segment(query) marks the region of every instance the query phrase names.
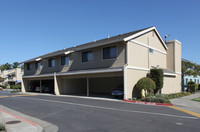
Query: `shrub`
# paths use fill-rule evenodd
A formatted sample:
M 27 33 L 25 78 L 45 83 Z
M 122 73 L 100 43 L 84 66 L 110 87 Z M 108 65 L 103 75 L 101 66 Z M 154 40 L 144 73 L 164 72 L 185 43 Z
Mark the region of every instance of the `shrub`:
M 5 85 L 4 84 L 2 88 L 5 89 L 8 87 L 8 84 Z
M 21 89 L 21 85 L 11 85 L 10 88 L 13 89 Z
M 137 83 L 136 86 L 137 89 L 142 90 L 143 89 L 149 91 L 147 92 L 152 92 L 156 87 L 156 86 L 153 80 L 149 78 L 145 77 L 141 78 Z
M 197 88 L 197 84 L 194 83 L 196 82 L 190 81 L 189 80 L 188 85 L 189 92 L 194 93 L 192 92 L 196 92 Z
M 154 94 L 156 94 L 159 90 L 163 88 L 163 70 L 161 69 L 151 69 L 150 72 L 150 78 L 154 81 L 156 85 L 156 89 L 154 90 Z

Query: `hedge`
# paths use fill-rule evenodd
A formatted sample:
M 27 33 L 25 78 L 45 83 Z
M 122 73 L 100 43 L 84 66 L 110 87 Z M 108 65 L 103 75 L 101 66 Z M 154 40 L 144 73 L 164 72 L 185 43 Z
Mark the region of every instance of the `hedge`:
M 13 89 L 21 89 L 21 85 L 11 85 L 10 88 Z
M 156 86 L 153 80 L 149 78 L 145 77 L 142 78 L 137 82 L 136 87 L 138 90 L 142 90 L 143 89 L 149 91 L 147 92 L 152 92 L 156 87 Z
M 154 81 L 156 85 L 156 89 L 154 90 L 154 94 L 156 94 L 159 90 L 163 88 L 163 77 L 164 79 L 163 70 L 161 69 L 150 69 L 150 73 L 149 77 Z

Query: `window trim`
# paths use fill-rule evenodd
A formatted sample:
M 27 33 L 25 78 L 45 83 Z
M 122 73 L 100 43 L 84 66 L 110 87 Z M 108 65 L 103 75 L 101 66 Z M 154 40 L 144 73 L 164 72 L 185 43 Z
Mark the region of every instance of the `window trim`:
M 70 65 L 70 58 L 67 54 L 66 56 L 61 56 L 60 59 L 60 65 L 63 66 L 68 66 Z M 65 57 L 63 58 L 68 57 L 69 59 L 69 63 L 68 64 L 64 64 L 64 65 L 62 63 L 62 57 Z
M 113 44 L 115 45 L 103 46 L 101 50 L 102 50 L 101 53 L 102 54 L 101 57 L 102 61 L 116 60 L 117 60 L 119 55 L 118 54 L 118 45 L 117 44 Z M 109 47 L 114 47 L 112 46 L 116 46 L 117 52 L 117 57 L 115 58 L 104 59 L 103 56 L 103 49 Z
M 87 51 L 82 51 L 81 54 L 81 62 L 84 63 L 90 63 L 94 61 L 94 54 L 93 50 L 85 50 Z M 83 53 L 86 52 L 92 52 L 93 58 L 91 61 L 87 61 L 83 62 Z

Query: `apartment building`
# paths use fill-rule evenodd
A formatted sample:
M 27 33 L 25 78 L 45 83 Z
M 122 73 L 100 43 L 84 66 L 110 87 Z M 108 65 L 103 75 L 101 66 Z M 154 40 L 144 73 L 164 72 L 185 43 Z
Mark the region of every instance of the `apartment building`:
M 147 28 L 111 37 L 77 46 L 61 50 L 43 55 L 23 62 L 24 64 L 24 73 L 22 87 L 22 92 L 34 92 L 32 91 L 53 93 L 57 95 L 63 94 L 72 95 L 83 95 L 87 96 L 94 95 L 111 95 L 112 90 L 119 85 L 124 85 L 124 99 L 135 97 L 138 93 L 134 87 L 139 79 L 146 76 L 150 69 L 155 67 L 163 69 L 164 73 L 164 86 L 161 92 L 164 94 L 180 92 L 181 90 L 181 43 L 177 40 L 172 40 L 164 42 L 155 27 Z
M 7 70 L 1 71 L 0 72 L 0 77 L 4 78 L 4 80 L 5 81 L 1 82 L 1 85 L 9 84 L 10 85 L 14 85 L 22 82 L 23 70 L 22 72 L 21 68 L 16 68 L 14 69 Z

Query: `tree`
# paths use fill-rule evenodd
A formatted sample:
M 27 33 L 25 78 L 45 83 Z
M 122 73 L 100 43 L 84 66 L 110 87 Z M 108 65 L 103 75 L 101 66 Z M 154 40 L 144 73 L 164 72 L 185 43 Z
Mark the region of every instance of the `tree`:
M 8 70 L 12 69 L 12 65 L 8 63 L 7 63 L 5 64 L 4 64 L 0 66 L 0 70 L 4 71 L 2 70 Z
M 0 82 L 3 82 L 4 80 L 4 78 L 0 77 Z
M 16 62 L 14 62 L 12 66 L 14 68 L 18 68 L 20 65 L 20 63 Z
M 156 89 L 154 90 L 154 94 L 155 94 L 160 90 L 163 88 L 163 78 L 164 80 L 163 70 L 161 69 L 150 69 L 150 78 L 154 81 L 156 85 Z
M 146 90 L 150 93 L 156 89 L 156 87 L 155 82 L 150 78 L 145 77 L 141 78 L 138 82 L 137 81 L 136 88 L 141 91 L 143 88 L 146 92 Z

